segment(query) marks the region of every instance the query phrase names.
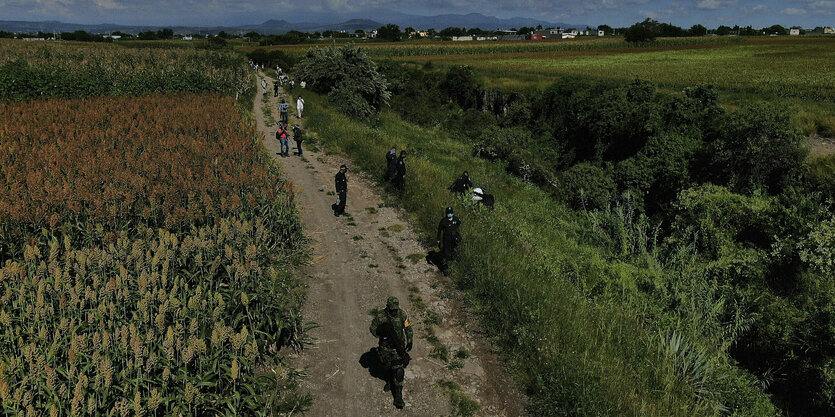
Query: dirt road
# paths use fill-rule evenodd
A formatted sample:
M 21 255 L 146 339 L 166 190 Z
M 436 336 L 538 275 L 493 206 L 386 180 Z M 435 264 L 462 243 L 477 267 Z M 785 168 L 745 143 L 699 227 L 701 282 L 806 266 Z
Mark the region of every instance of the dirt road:
M 304 318 L 319 324 L 311 333 L 318 343 L 300 355 L 294 365 L 311 373 L 302 383 L 302 388 L 314 395 L 314 404 L 308 416 L 360 417 L 396 415 L 411 416 L 480 415 L 485 416 L 524 416 L 522 398 L 513 388 L 513 384 L 490 345 L 477 333 L 472 319 L 456 300 L 456 294 L 423 259 L 426 251 L 419 243 L 400 209 L 384 207 L 381 192 L 358 173 L 348 170 L 347 216 L 335 217 L 331 208 L 334 201 L 334 176 L 343 162 L 351 167 L 351 162 L 305 149 L 303 158 L 295 155 L 285 158 L 278 156 L 279 144 L 275 137 L 274 121 L 279 119 L 277 100 L 270 89 L 269 95 L 256 97 L 254 112 L 265 146 L 281 166 L 285 177 L 292 180 L 305 231 L 313 240 L 313 260 L 300 269 L 309 287 Z M 373 351 L 376 341 L 369 333 L 370 310 L 384 307 L 386 297 L 397 296 L 414 324 L 415 340 L 411 363 L 406 370 L 404 397 L 407 404 L 404 410 L 394 409 L 391 394 L 383 391 L 385 382 L 376 376 Z M 295 96 L 289 97 L 282 92 L 295 113 Z M 302 123 L 291 114 L 289 123 Z M 460 384 L 459 391 L 449 381 Z

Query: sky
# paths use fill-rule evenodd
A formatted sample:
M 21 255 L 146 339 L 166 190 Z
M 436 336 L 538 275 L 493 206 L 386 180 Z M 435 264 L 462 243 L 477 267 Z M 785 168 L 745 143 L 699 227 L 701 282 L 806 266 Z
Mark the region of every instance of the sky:
M 292 22 L 305 22 L 318 13 L 348 17 L 361 16 L 375 20 L 375 10 L 386 10 L 422 15 L 475 12 L 501 17 L 530 17 L 545 21 L 595 25 L 626 26 L 646 18 L 650 18 L 684 27 L 699 23 L 711 28 L 721 25 L 735 25 L 762 27 L 777 24 L 810 28 L 818 26 L 835 26 L 835 0 L 699 0 L 687 1 L 665 0 L 0 0 L 0 20 L 57 20 L 70 23 L 107 23 L 168 26 L 181 25 L 199 26 L 257 24 L 269 19 L 282 19 Z

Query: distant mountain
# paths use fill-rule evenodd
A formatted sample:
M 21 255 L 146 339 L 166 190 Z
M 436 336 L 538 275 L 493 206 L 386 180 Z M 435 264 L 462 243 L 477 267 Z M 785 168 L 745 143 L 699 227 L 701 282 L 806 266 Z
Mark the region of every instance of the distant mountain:
M 491 30 L 527 27 L 535 27 L 539 25 L 544 27 L 585 28 L 586 25 L 552 22 L 528 18 L 517 17 L 504 19 L 492 16 L 486 16 L 480 13 L 460 14 L 448 14 L 432 16 L 420 16 L 388 11 L 368 12 L 368 14 L 373 15 L 376 20 L 387 23 L 393 23 L 404 28 L 409 26 L 419 29 L 427 29 L 432 28 L 439 30 L 448 27 L 480 28 L 484 30 Z
M 347 15 L 323 14 L 305 14 L 303 22 L 289 22 L 285 20 L 268 20 L 260 24 L 232 26 L 198 27 L 188 26 L 165 26 L 173 29 L 175 33 L 190 34 L 215 34 L 221 31 L 236 33 L 254 31 L 264 34 L 281 34 L 293 30 L 308 32 L 321 32 L 327 30 L 348 31 L 376 29 L 385 24 L 392 23 L 404 28 L 428 29 L 432 28 L 439 30 L 450 26 L 488 30 L 543 26 L 544 27 L 585 28 L 585 25 L 550 22 L 520 17 L 504 19 L 478 13 L 464 14 L 449 14 L 433 16 L 413 15 L 384 10 L 379 10 Z M 121 25 L 113 24 L 77 24 L 54 21 L 29 22 L 25 21 L 0 21 L 0 30 L 23 33 L 44 32 L 67 32 L 82 30 L 92 33 L 110 33 L 116 31 L 135 34 L 143 31 L 160 29 L 164 26 Z M 369 20 L 367 16 L 373 16 L 375 20 Z

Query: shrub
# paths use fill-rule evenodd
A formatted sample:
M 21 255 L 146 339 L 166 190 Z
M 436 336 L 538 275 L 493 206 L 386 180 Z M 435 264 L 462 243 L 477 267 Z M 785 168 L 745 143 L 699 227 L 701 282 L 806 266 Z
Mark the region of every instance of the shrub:
M 773 194 L 779 193 L 783 188 L 801 177 L 808 150 L 802 146 L 803 136 L 793 127 L 789 112 L 772 105 L 754 105 L 726 115 L 717 129 L 707 136 L 708 147 L 707 151 L 711 162 L 708 176 L 720 183 L 729 185 L 733 190 L 747 192 L 762 188 Z
M 313 48 L 308 50 L 305 56 L 294 68 L 298 78 L 306 80 L 309 86 L 316 92 L 328 94 L 335 90 L 334 99 L 341 99 L 346 98 L 356 103 L 361 100 L 365 102 L 353 110 L 354 114 L 367 114 L 370 110 L 376 112 L 389 102 L 391 95 L 387 88 L 387 81 L 377 70 L 376 64 L 368 57 L 363 49 L 352 46 L 338 48 Z M 344 108 L 344 103 L 335 102 Z
M 560 175 L 561 199 L 574 208 L 592 210 L 605 208 L 617 190 L 614 182 L 604 169 L 589 163 L 581 163 L 573 166 Z
M 463 109 L 478 108 L 480 103 L 480 97 L 481 87 L 475 78 L 472 68 L 468 66 L 454 66 L 449 69 L 446 74 L 440 85 L 440 89 L 450 100 L 458 105 Z

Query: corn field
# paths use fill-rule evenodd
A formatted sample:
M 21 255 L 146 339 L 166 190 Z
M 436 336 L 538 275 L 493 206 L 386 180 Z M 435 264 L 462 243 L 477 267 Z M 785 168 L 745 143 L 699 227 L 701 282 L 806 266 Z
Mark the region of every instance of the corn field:
M 103 95 L 141 95 L 156 91 L 176 92 L 181 91 L 197 92 L 206 91 L 232 96 L 249 94 L 253 87 L 243 57 L 236 53 L 191 49 L 129 49 L 111 45 L 85 45 L 58 43 L 27 43 L 9 40 L 0 40 L 0 100 L 16 100 L 44 97 L 85 97 Z

